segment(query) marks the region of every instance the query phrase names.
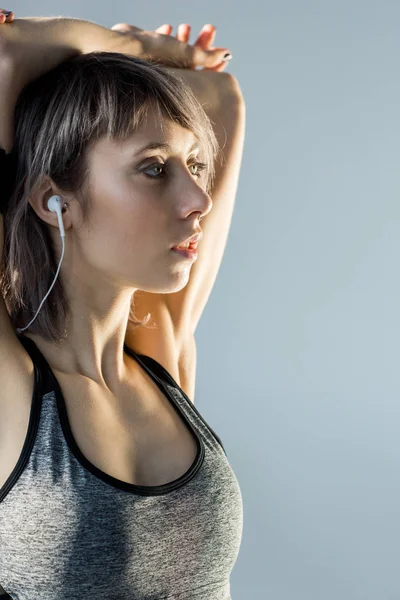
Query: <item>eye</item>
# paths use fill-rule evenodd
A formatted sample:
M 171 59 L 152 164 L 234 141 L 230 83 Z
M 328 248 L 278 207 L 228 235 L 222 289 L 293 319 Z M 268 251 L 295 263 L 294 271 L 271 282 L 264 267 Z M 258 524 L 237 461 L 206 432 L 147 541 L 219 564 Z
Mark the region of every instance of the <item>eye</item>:
M 199 178 L 202 171 L 207 168 L 207 165 L 204 163 L 199 162 L 195 162 L 190 165 L 192 167 L 196 167 L 197 171 L 193 174 L 198 178 Z
M 169 165 L 166 163 L 157 163 L 147 168 L 143 171 L 146 176 L 155 179 L 164 178 L 169 172 Z M 195 162 L 191 164 L 190 163 L 189 168 L 194 167 L 196 168 L 196 172 L 192 174 L 197 178 L 199 178 L 202 171 L 207 168 L 207 164 L 200 162 Z M 159 170 L 157 175 L 147 175 L 147 171 L 153 171 L 156 169 L 161 169 L 161 174 Z

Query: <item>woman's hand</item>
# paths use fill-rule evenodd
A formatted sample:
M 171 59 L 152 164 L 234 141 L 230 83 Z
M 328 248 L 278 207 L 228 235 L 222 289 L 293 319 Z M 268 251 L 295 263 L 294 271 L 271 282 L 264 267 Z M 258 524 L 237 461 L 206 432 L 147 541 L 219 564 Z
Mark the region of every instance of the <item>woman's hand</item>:
M 201 30 L 193 46 L 198 46 L 204 50 L 216 50 L 212 45 L 214 43 L 216 34 L 216 27 L 210 24 L 205 24 Z M 191 31 L 191 26 L 187 24 L 181 24 L 178 26 L 176 38 L 184 43 L 188 43 Z M 218 64 L 213 67 L 204 67 L 203 70 L 221 72 L 225 69 L 232 57 L 230 58 L 226 58 Z M 171 35 L 173 27 L 168 24 L 164 24 L 156 29 L 156 32 L 166 35 Z
M 162 25 L 154 31 L 146 31 L 126 23 L 115 24 L 111 29 L 124 35 L 133 36 L 142 43 L 142 58 L 157 62 L 166 66 L 176 68 L 195 69 L 202 66 L 202 70 L 222 71 L 232 56 L 228 49 L 220 47 L 212 47 L 216 33 L 215 27 L 211 25 L 205 25 L 200 32 L 194 44 L 190 46 L 189 41 L 191 27 L 185 23 L 179 26 L 176 38 L 171 36 L 172 25 Z

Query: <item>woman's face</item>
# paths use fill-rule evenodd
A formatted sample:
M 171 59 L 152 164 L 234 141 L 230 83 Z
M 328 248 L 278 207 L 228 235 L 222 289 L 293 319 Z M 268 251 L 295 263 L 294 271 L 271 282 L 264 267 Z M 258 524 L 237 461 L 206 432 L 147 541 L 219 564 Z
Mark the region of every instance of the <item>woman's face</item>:
M 150 110 L 147 124 L 124 142 L 101 139 L 91 149 L 89 155 L 89 166 L 90 170 L 89 191 L 91 202 L 88 223 L 73 232 L 75 249 L 79 252 L 80 275 L 88 274 L 91 281 L 94 274 L 98 283 L 102 281 L 129 288 L 165 293 L 177 291 L 186 286 L 193 262 L 170 249 L 199 229 L 199 218 L 206 215 L 212 208 L 212 200 L 205 190 L 207 182 L 207 172 L 197 170 L 195 163 L 203 160 L 192 147 L 196 141 L 194 134 L 171 121 L 165 120 L 162 129 L 159 121 Z M 170 149 L 152 149 L 142 150 L 147 144 L 169 144 Z

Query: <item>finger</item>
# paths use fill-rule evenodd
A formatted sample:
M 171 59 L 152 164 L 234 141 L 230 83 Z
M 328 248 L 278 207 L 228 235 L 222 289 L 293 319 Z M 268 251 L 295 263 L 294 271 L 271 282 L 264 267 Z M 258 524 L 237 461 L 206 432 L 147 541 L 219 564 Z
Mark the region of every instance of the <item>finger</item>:
M 210 49 L 215 41 L 216 33 L 216 28 L 210 24 L 206 24 L 202 29 L 199 34 L 199 35 L 194 44 L 199 46 L 205 49 Z
M 177 31 L 177 36 L 176 36 L 178 40 L 184 42 L 184 43 L 188 43 L 190 35 L 191 30 L 191 26 L 187 24 L 180 24 Z
M 198 47 L 193 48 L 196 50 L 196 48 L 202 53 L 203 59 L 203 63 L 196 63 L 195 67 L 196 66 L 203 66 L 204 68 L 213 70 L 218 67 L 223 63 L 227 62 L 223 56 L 231 52 L 227 49 L 219 48 L 215 48 L 207 50 L 203 50 Z
M 163 25 L 162 25 L 155 30 L 158 34 L 159 33 L 166 35 L 171 35 L 173 28 L 170 24 L 165 24 Z

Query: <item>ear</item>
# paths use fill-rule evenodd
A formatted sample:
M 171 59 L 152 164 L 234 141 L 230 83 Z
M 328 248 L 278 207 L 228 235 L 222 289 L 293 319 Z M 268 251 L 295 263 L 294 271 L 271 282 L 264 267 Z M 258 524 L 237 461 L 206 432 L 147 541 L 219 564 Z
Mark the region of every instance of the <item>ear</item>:
M 64 229 L 66 230 L 72 226 L 71 200 L 72 200 L 71 196 L 60 190 L 49 177 L 45 176 L 40 183 L 37 184 L 32 192 L 28 201 L 34 211 L 41 220 L 58 230 L 58 221 L 57 214 L 49 210 L 47 203 L 51 196 L 56 194 L 61 197 L 63 205 L 66 203 L 68 204 L 68 211 L 64 207 L 62 211 L 63 217 Z

